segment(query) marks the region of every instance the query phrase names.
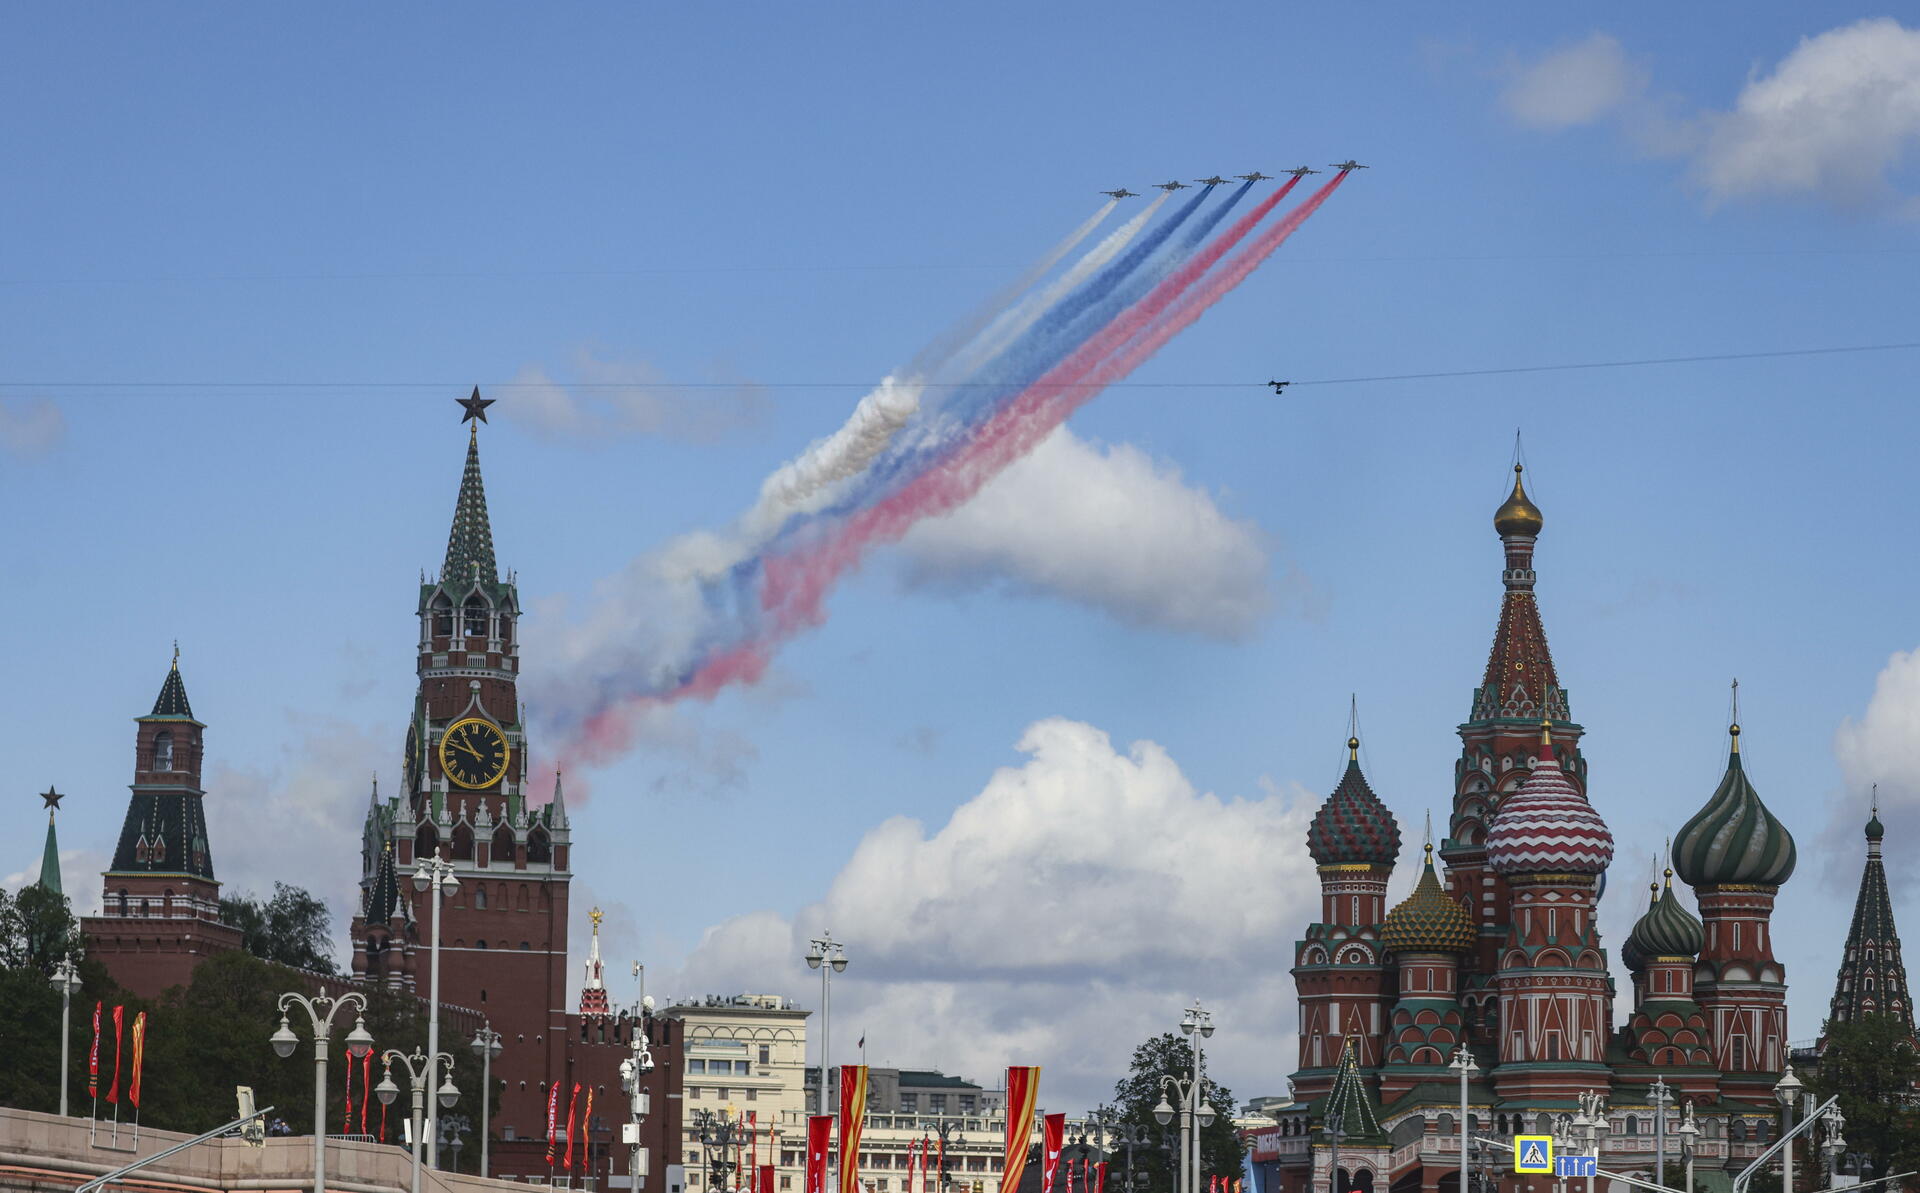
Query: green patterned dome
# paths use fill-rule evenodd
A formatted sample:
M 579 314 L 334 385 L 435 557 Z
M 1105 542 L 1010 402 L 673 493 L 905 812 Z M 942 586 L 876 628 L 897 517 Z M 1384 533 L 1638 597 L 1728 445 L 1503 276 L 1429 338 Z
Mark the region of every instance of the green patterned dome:
M 1439 952 L 1466 953 L 1473 947 L 1477 934 L 1475 925 L 1465 909 L 1447 894 L 1437 877 L 1433 864 L 1433 847 L 1428 844 L 1423 872 L 1412 893 L 1388 914 L 1382 927 L 1382 938 L 1390 950 L 1401 953 Z
M 1357 761 L 1358 739 L 1349 738 L 1350 760 L 1341 781 L 1309 823 L 1308 850 L 1318 865 L 1363 865 L 1391 867 L 1398 856 L 1401 838 L 1397 821 L 1367 783 Z
M 1673 843 L 1673 866 L 1689 886 L 1756 885 L 1778 886 L 1788 880 L 1794 871 L 1797 857 L 1793 838 L 1762 802 L 1745 774 L 1739 750 L 1739 725 L 1731 726 L 1732 745 L 1726 774 L 1709 802 L 1684 825 Z
M 1628 942 L 1629 966 L 1635 969 L 1643 968 L 1646 961 L 1659 957 L 1696 957 L 1704 945 L 1704 929 L 1701 921 L 1684 907 L 1672 889 L 1671 878 L 1673 872 L 1669 869 L 1666 887 L 1631 932 Z

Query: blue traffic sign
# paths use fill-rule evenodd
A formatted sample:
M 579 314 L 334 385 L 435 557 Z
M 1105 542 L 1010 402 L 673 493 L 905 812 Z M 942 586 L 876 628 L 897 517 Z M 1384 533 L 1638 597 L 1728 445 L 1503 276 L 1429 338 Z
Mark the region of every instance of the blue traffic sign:
M 1598 1161 L 1596 1156 L 1573 1156 L 1563 1155 L 1556 1158 L 1556 1175 L 1561 1178 L 1580 1177 L 1594 1177 L 1598 1175 Z
M 1514 1171 L 1518 1174 L 1551 1174 L 1554 1170 L 1552 1140 L 1551 1136 L 1539 1135 L 1521 1135 L 1515 1137 Z

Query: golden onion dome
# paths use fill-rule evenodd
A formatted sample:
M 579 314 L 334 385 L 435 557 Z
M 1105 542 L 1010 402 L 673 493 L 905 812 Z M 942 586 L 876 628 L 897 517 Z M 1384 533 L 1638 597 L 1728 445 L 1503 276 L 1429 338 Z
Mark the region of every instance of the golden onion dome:
M 1527 497 L 1522 480 L 1524 465 L 1516 463 L 1514 467 L 1515 481 L 1512 493 L 1496 512 L 1494 523 L 1497 532 L 1503 536 L 1512 535 L 1537 536 L 1544 525 L 1540 509 Z
M 1448 895 L 1434 871 L 1432 844 L 1427 844 L 1424 871 L 1412 893 L 1387 915 L 1381 930 L 1382 940 L 1396 953 L 1467 953 L 1477 941 L 1477 928 L 1472 918 L 1461 904 Z

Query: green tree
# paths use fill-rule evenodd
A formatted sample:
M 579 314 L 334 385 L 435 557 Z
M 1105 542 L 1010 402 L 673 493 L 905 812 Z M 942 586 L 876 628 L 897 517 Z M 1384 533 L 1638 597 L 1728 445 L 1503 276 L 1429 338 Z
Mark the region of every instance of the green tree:
M 339 973 L 331 951 L 329 912 L 323 902 L 304 889 L 276 881 L 272 898 L 264 901 L 246 893 L 221 899 L 220 914 L 225 922 L 241 930 L 246 951 L 262 959 L 326 974 Z
M 1194 1062 L 1190 1039 L 1170 1032 L 1146 1040 L 1136 1048 L 1128 1076 L 1115 1084 L 1113 1116 L 1125 1127 L 1151 1141 L 1134 1153 L 1134 1169 L 1149 1173 L 1149 1190 L 1171 1190 L 1177 1186 L 1171 1161 L 1177 1154 L 1177 1116 L 1170 1131 L 1162 1128 L 1153 1117 L 1153 1109 L 1165 1094 L 1170 1105 L 1178 1101 L 1171 1089 L 1163 1089 L 1162 1077 L 1174 1077 L 1184 1082 L 1190 1079 Z M 1214 1122 L 1201 1130 L 1202 1181 L 1215 1175 L 1233 1178 L 1243 1173 L 1244 1146 L 1233 1124 L 1235 1107 L 1231 1092 L 1204 1074 L 1203 1100 L 1214 1110 Z M 1157 1147 L 1152 1141 L 1164 1141 Z
M 1915 1089 L 1920 1083 L 1920 1055 L 1905 1023 L 1889 1016 L 1874 1014 L 1846 1024 L 1827 1024 L 1826 1044 L 1815 1073 L 1806 1086 L 1820 1100 L 1837 1095 L 1845 1121 L 1844 1132 L 1848 1151 L 1868 1153 L 1878 1174 L 1920 1170 L 1920 1112 L 1914 1105 Z
M 55 965 L 68 954 L 78 955 L 81 939 L 77 924 L 64 897 L 31 885 L 14 896 L 0 890 L 0 1058 L 0 1104 L 47 1112 L 57 1111 L 60 1074 L 60 1030 L 62 998 L 48 980 Z M 68 1045 L 70 1108 L 86 1105 L 85 1064 L 91 1037 L 91 1013 L 95 1000 L 116 1001 L 116 989 L 101 964 L 83 959 L 79 965 L 81 988 L 73 993 Z

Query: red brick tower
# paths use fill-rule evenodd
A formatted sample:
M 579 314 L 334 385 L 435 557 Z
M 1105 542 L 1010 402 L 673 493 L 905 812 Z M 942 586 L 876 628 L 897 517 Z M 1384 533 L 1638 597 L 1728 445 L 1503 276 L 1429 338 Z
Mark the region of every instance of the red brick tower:
M 511 575 L 503 582 L 496 563 L 478 454 L 477 421 L 472 429 L 443 567 L 418 589 L 417 697 L 407 726 L 402 796 L 372 804 L 363 836 L 363 912 L 353 920 L 353 972 L 359 980 L 388 982 L 424 995 L 432 909 L 410 881 L 417 860 L 433 851 L 452 862 L 460 886 L 441 906 L 441 1001 L 485 1015 L 502 1037 L 503 1052 L 492 1068 L 503 1089 L 495 1128 L 528 1137 L 544 1127 L 544 1086 L 565 1068 L 570 828 L 557 774 L 549 801 L 535 807 L 516 682 L 520 671 L 517 591 Z M 485 421 L 476 390 L 467 418 Z
M 118 983 L 144 997 L 154 997 L 170 986 L 188 984 L 197 963 L 211 953 L 241 947 L 242 933 L 219 920 L 219 884 L 214 875 L 202 799 L 203 724 L 194 718 L 178 667 L 178 650 L 150 714 L 137 719 L 135 772 L 130 803 L 110 869 L 104 873 L 103 914 L 81 921 L 91 955 L 105 964 Z
M 1368 785 L 1358 762 L 1358 738 L 1349 738 L 1349 762 L 1341 780 L 1311 822 L 1307 846 L 1318 866 L 1322 895 L 1322 917 L 1296 945 L 1295 976 L 1299 1002 L 1299 1072 L 1292 1078 L 1297 1097 L 1316 1097 L 1330 1089 L 1343 1053 L 1350 1048 L 1353 1062 L 1368 1070 L 1381 1065 L 1391 994 L 1380 927 L 1386 918 L 1385 889 L 1400 847 L 1400 831 L 1393 816 Z
M 1474 692 L 1469 720 L 1457 728 L 1464 749 L 1457 764 L 1453 812 L 1440 853 L 1446 865 L 1448 890 L 1468 908 L 1477 924 L 1478 944 L 1462 963 L 1462 1001 L 1476 1045 L 1493 1045 L 1487 1024 L 1496 1002 L 1493 980 L 1508 936 L 1510 897 L 1503 879 L 1488 866 L 1485 845 L 1488 829 L 1502 799 L 1526 781 L 1538 747 L 1540 722 L 1550 721 L 1564 779 L 1577 790 L 1585 790 L 1586 766 L 1577 746 L 1584 729 L 1570 720 L 1568 693 L 1559 684 L 1534 593 L 1533 553 L 1544 518 L 1524 490 L 1521 465 L 1516 464 L 1513 491 L 1495 513 L 1494 525 L 1504 547 L 1503 602 L 1483 682 Z
M 1778 889 L 1793 874 L 1797 856 L 1793 838 L 1761 801 L 1746 775 L 1739 749 L 1740 726 L 1733 724 L 1728 768 L 1711 800 L 1680 829 L 1673 846 L 1673 868 L 1695 891 L 1707 937 L 1696 968 L 1695 997 L 1708 1018 L 1723 1090 L 1728 1098 L 1765 1104 L 1788 1059 L 1784 967 L 1773 955 L 1770 919 Z

